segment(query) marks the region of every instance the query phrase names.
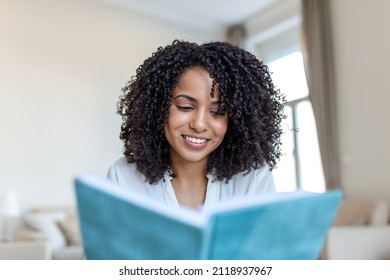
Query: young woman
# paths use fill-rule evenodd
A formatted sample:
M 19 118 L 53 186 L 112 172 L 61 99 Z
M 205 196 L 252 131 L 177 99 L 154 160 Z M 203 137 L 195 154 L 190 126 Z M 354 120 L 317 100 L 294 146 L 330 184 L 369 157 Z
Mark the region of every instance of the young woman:
M 118 112 L 122 117 L 122 123 L 120 137 L 124 144 L 124 157 L 115 162 L 109 169 L 108 177 L 124 188 L 130 188 L 164 201 L 169 205 L 197 208 L 226 199 L 275 191 L 271 170 L 276 165 L 281 153 L 280 148 L 281 122 L 284 117 L 283 112 L 284 97 L 274 87 L 267 67 L 253 55 L 244 50 L 227 43 L 217 42 L 199 44 L 175 40 L 170 46 L 161 47 L 138 68 L 135 76 L 124 88 L 118 104 Z

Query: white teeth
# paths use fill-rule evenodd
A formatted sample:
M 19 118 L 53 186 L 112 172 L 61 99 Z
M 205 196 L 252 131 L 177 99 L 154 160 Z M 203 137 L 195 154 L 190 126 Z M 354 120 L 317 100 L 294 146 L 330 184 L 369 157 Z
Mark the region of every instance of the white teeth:
M 204 143 L 208 140 L 204 139 L 200 139 L 187 136 L 185 136 L 186 139 L 191 142 L 199 144 Z

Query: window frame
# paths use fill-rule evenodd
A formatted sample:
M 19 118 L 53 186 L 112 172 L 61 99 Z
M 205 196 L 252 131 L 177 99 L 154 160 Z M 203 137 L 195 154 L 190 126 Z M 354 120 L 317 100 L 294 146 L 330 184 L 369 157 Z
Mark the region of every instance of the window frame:
M 310 102 L 309 96 L 305 96 L 305 97 L 300 98 L 286 102 L 285 105 L 291 107 L 292 128 L 293 138 L 293 154 L 295 166 L 294 170 L 297 189 L 302 189 L 302 181 L 300 155 L 299 157 L 300 147 L 298 137 L 299 127 L 298 125 L 297 108 L 301 102 L 309 101 Z

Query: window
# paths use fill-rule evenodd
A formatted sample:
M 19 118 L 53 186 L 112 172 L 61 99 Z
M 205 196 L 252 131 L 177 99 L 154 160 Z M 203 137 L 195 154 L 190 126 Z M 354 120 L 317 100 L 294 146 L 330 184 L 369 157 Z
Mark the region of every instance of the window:
M 273 171 L 276 187 L 278 191 L 282 192 L 300 189 L 315 192 L 325 192 L 325 183 L 319 149 L 315 121 L 311 103 L 309 99 L 302 55 L 300 51 L 300 28 L 301 20 L 300 9 L 301 1 L 297 0 L 276 1 L 272 7 L 245 23 L 248 36 L 246 40 L 246 48 L 264 62 L 269 67 L 274 84 L 286 96 L 287 102 L 284 113 L 287 117 L 283 122 L 282 150 L 283 154 L 279 163 Z
M 274 85 L 278 88 L 286 95 L 287 103 L 285 107 L 285 112 L 286 118 L 283 124 L 283 128 L 284 132 L 282 140 L 282 149 L 283 155 L 279 164 L 274 171 L 275 184 L 278 191 L 291 191 L 299 189 L 316 192 L 323 192 L 325 188 L 324 178 L 318 144 L 315 121 L 310 101 L 308 98 L 308 92 L 303 63 L 302 55 L 298 50 L 271 62 L 269 66 Z

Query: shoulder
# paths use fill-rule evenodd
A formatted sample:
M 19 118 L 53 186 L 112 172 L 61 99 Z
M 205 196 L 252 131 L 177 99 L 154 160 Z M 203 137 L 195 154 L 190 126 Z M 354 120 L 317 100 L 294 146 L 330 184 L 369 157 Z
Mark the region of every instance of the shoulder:
M 119 169 L 127 169 L 131 168 L 136 164 L 130 164 L 127 162 L 125 157 L 122 157 L 120 158 L 113 163 L 110 167 L 110 168 Z
M 159 200 L 166 201 L 167 197 L 166 190 L 166 185 L 163 179 L 155 184 L 151 184 L 147 182 L 146 178 L 137 168 L 136 163 L 128 163 L 125 158 L 120 158 L 111 165 L 109 169 L 107 174 L 107 178 L 116 184 L 120 188 L 125 191 L 137 192 L 137 193 L 151 197 L 153 197 Z
M 136 164 L 132 163 L 128 163 L 124 157 L 122 157 L 116 161 L 110 166 L 107 174 L 107 178 L 121 186 L 127 186 L 136 184 L 140 184 L 144 185 L 146 183 L 144 175 L 140 173 L 137 169 Z
M 126 161 L 125 157 L 121 157 L 112 164 L 109 168 L 109 170 L 107 176 L 108 177 L 111 179 L 115 179 L 116 178 L 111 176 L 116 175 L 117 175 L 124 172 L 126 173 L 130 172 L 134 172 L 134 171 L 136 168 L 135 164 L 131 164 Z

